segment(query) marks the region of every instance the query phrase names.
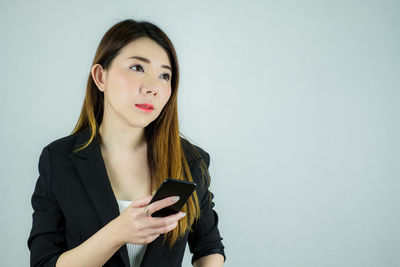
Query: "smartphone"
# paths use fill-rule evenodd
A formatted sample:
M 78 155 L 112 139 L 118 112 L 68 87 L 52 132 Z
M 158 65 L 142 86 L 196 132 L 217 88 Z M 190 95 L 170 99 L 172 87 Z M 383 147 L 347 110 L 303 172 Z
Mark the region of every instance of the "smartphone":
M 169 178 L 166 178 L 163 182 L 154 195 L 149 204 L 167 197 L 174 196 L 178 196 L 181 198 L 177 202 L 173 204 L 155 212 L 150 215 L 153 217 L 163 217 L 168 216 L 172 214 L 178 213 L 183 206 L 194 191 L 197 185 L 193 182 L 185 181 Z

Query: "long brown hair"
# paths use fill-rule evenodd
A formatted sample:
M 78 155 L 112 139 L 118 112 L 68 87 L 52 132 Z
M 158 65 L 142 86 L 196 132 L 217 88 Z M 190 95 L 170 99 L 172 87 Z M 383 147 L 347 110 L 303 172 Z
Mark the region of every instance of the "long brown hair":
M 167 177 L 189 181 L 193 181 L 192 176 L 181 145 L 178 123 L 177 102 L 177 94 L 179 78 L 179 71 L 177 57 L 173 44 L 164 32 L 157 26 L 149 22 L 144 21 L 140 22 L 130 19 L 117 23 L 108 30 L 101 40 L 92 63 L 92 67 L 96 64 L 100 64 L 104 70 L 108 70 L 112 61 L 123 47 L 129 43 L 139 38 L 144 37 L 150 38 L 160 45 L 167 53 L 170 61 L 172 70 L 171 83 L 171 96 L 158 117 L 145 128 L 145 135 L 148 146 L 147 153 L 151 176 L 151 188 L 152 192 L 158 188 L 163 181 Z M 104 108 L 104 93 L 98 89 L 90 73 L 87 82 L 86 93 L 81 113 L 78 121 L 71 135 L 88 128 L 91 130 L 91 136 L 87 143 L 77 150 L 85 149 L 93 140 L 97 136 L 99 127 L 102 121 Z M 200 212 L 198 197 L 195 191 L 181 210 L 187 214 L 185 218 L 178 221 L 177 227 L 164 236 L 164 243 L 168 240 L 168 244 L 171 248 L 178 239 L 185 235 L 186 230 L 191 230 L 194 220 L 199 218 Z

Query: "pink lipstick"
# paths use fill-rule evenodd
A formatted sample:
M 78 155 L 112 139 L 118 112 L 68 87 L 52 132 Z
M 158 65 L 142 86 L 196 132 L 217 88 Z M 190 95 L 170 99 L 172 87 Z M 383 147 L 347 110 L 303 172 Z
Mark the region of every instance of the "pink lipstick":
M 149 113 L 153 111 L 154 107 L 153 105 L 146 103 L 142 103 L 140 104 L 135 104 L 136 108 L 137 108 L 146 112 L 150 112 Z

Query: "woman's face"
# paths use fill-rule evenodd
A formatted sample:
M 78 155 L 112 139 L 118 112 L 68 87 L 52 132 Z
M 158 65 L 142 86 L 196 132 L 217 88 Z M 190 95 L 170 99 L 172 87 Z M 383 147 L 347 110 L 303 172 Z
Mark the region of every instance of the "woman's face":
M 157 118 L 171 95 L 171 79 L 172 75 L 171 66 L 168 55 L 163 48 L 150 38 L 140 38 L 128 44 L 120 50 L 120 52 L 112 61 L 109 69 L 103 72 L 102 76 L 103 82 L 97 85 L 100 90 L 104 92 L 104 118 L 113 120 L 117 119 L 120 122 L 125 123 L 132 127 L 145 127 Z

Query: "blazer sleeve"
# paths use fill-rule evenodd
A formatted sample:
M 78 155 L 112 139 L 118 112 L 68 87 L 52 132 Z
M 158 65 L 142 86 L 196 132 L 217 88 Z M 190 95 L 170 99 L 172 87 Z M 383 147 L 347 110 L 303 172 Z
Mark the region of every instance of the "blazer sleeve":
M 51 177 L 52 175 L 51 160 L 48 146 L 46 146 L 41 153 L 38 166 L 39 174 L 33 194 L 31 198 L 31 203 L 33 208 L 32 221 L 32 228 L 27 243 L 30 253 L 30 266 L 37 267 L 45 267 L 55 266 L 58 257 L 66 250 L 65 237 L 64 238 L 65 222 L 64 217 L 60 207 L 52 191 Z
M 199 196 L 200 208 L 200 217 L 198 221 L 193 224 L 193 231 L 188 234 L 188 242 L 190 251 L 193 255 L 191 261 L 192 265 L 198 259 L 204 256 L 215 254 L 219 254 L 223 255 L 225 263 L 226 257 L 224 251 L 224 247 L 221 241 L 223 239 L 220 235 L 218 228 L 218 215 L 213 208 L 216 204 L 212 201 L 215 196 L 209 190 L 209 183 L 205 181 L 204 186 L 201 184 L 203 188 Z M 207 166 L 207 174 L 210 161 L 209 154 L 200 148 L 199 150 L 201 155 Z M 196 175 L 203 178 L 200 170 L 196 167 Z M 202 160 L 200 159 L 196 161 Z

